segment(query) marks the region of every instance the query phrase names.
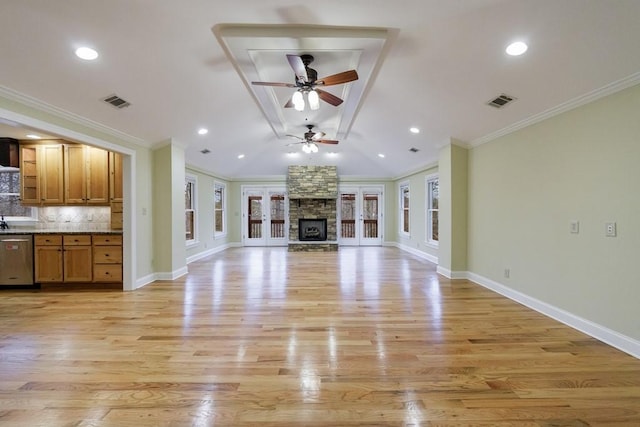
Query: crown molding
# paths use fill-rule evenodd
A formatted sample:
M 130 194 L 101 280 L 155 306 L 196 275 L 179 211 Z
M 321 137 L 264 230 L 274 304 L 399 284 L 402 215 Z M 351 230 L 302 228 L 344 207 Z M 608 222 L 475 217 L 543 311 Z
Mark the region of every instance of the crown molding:
M 506 127 L 471 141 L 469 147 L 476 147 L 534 124 L 558 115 L 602 98 L 633 86 L 640 83 L 640 71 L 615 82 L 611 83 L 593 91 L 572 99 L 557 106 L 537 114 Z
M 128 134 L 73 113 L 54 106 L 32 97 L 4 86 L 0 85 L 0 96 L 6 99 L 47 114 L 59 119 L 100 132 L 131 144 L 148 148 L 152 145 L 142 139 Z

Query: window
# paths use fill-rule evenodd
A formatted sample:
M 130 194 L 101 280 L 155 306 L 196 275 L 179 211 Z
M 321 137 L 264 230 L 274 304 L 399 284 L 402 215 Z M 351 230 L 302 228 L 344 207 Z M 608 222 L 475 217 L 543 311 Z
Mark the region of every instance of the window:
M 4 216 L 5 220 L 20 221 L 28 220 L 35 221 L 36 212 L 36 208 L 32 208 L 27 206 L 23 206 L 20 202 L 20 173 L 18 168 L 8 167 L 0 167 L 0 215 Z
M 214 236 L 221 236 L 226 234 L 225 227 L 225 213 L 226 199 L 225 201 L 226 192 L 225 185 L 221 183 L 214 183 Z
M 410 199 L 409 190 L 409 186 L 408 182 L 400 185 L 400 213 L 401 225 L 400 231 L 405 234 L 409 234 L 409 197 Z
M 427 212 L 426 221 L 427 236 L 426 240 L 428 244 L 437 245 L 439 241 L 438 234 L 438 223 L 439 201 L 439 181 L 437 176 L 426 177 L 426 192 L 427 190 L 426 198 L 427 202 L 426 211 Z
M 186 176 L 185 183 L 185 216 L 186 222 L 185 226 L 186 234 L 186 243 L 191 244 L 195 243 L 196 239 L 196 176 Z

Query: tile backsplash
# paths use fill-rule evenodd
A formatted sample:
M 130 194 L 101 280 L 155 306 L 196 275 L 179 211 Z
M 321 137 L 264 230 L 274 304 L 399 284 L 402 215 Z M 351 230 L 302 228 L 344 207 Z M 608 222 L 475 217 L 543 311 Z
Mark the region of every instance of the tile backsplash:
M 72 230 L 78 229 L 89 230 L 110 230 L 111 211 L 109 206 L 62 206 L 60 207 L 42 207 L 38 209 L 38 220 L 37 227 L 45 229 Z

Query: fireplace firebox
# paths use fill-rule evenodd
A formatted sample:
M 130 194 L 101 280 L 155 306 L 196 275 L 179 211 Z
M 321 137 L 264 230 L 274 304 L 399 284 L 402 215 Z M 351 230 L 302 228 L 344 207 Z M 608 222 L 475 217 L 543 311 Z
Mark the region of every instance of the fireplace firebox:
M 299 241 L 327 241 L 327 218 L 313 219 L 309 219 L 299 218 Z

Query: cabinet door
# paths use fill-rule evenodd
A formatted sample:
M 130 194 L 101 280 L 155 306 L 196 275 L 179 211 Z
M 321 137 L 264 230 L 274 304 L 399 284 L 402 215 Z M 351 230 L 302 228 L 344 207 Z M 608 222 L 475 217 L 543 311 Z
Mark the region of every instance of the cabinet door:
M 65 165 L 64 169 L 65 185 L 65 204 L 85 204 L 87 195 L 86 186 L 86 170 L 85 147 L 82 145 L 64 145 L 64 161 Z
M 64 183 L 63 160 L 63 145 L 45 145 L 40 147 L 38 153 L 40 155 L 37 159 L 38 164 L 40 199 L 42 204 L 64 204 Z
M 122 179 L 123 175 L 122 168 L 122 155 L 119 153 L 111 152 L 109 156 L 109 163 L 110 185 L 110 197 L 111 201 L 119 202 L 123 202 L 123 184 Z
M 37 162 L 37 146 L 33 145 L 20 145 L 20 166 L 21 186 L 20 184 L 21 194 L 20 196 L 22 204 L 29 205 L 40 204 L 40 199 Z
M 35 281 L 39 283 L 44 282 L 63 282 L 63 254 L 61 246 L 51 245 L 47 246 L 35 246 Z
M 64 282 L 91 282 L 92 278 L 92 265 L 91 246 L 64 246 Z
M 86 173 L 87 177 L 86 186 L 87 190 L 86 195 L 88 204 L 98 204 L 107 205 L 109 202 L 109 152 L 99 148 L 85 146 L 86 151 L 87 169 Z

